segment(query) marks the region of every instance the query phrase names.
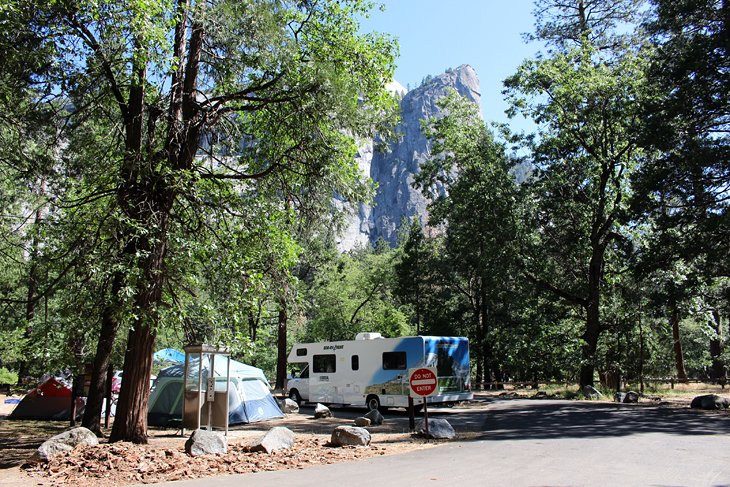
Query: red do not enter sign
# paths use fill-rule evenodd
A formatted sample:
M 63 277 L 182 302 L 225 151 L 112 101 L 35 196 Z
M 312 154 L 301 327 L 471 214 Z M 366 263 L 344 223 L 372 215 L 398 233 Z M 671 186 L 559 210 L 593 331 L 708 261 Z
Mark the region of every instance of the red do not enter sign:
M 438 387 L 438 380 L 436 368 L 430 367 L 422 367 L 420 368 L 410 369 L 409 374 L 410 395 L 413 397 L 426 397 L 436 394 Z

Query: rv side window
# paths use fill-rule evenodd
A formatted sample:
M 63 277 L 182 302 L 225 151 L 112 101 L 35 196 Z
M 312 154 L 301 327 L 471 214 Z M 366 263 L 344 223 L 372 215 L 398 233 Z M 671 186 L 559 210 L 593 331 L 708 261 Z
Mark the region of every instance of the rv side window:
M 336 355 L 332 354 L 326 355 L 313 355 L 312 359 L 313 369 L 313 373 L 334 373 L 336 370 Z
M 353 355 L 351 358 L 351 368 L 354 372 L 355 371 L 359 370 L 359 356 L 357 355 Z
M 302 379 L 310 377 L 309 376 L 309 367 L 307 366 L 306 365 L 299 375 L 299 378 L 303 378 Z
M 406 357 L 406 352 L 383 352 L 383 370 L 405 370 L 407 362 Z
M 296 356 L 306 356 L 307 354 L 307 349 L 305 348 L 298 348 L 296 351 Z

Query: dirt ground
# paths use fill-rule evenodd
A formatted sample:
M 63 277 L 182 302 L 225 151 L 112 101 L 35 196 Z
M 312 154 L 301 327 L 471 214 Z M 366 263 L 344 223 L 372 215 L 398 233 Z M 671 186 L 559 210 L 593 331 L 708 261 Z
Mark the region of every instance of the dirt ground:
M 225 455 L 192 458 L 185 454 L 184 444 L 190 432 L 186 431 L 185 437 L 181 436 L 179 430 L 150 429 L 149 444 L 141 446 L 128 443 L 108 444 L 103 438 L 99 447 L 78 448 L 69 454 L 60 456 L 46 465 L 24 465 L 37 447 L 49 437 L 69 429 L 69 422 L 7 420 L 1 417 L 13 409 L 4 404 L 5 396 L 0 395 L 0 481 L 0 487 L 13 487 L 30 484 L 59 486 L 100 487 L 179 480 L 231 473 L 248 473 L 271 470 L 303 468 L 316 465 L 357 460 L 365 458 L 433 447 L 437 444 L 409 434 L 406 418 L 401 414 L 397 421 L 387 421 L 382 425 L 369 428 L 372 438 L 370 448 L 336 448 L 329 445 L 330 435 L 336 426 L 353 424 L 353 412 L 342 413 L 335 409 L 333 418 L 314 420 L 310 407 L 297 414 L 288 415 L 283 419 L 233 426 L 228 435 L 229 452 Z M 296 433 L 296 442 L 294 448 L 269 455 L 249 451 L 248 446 L 274 426 L 285 426 Z
M 150 444 L 142 446 L 125 443 L 108 444 L 102 438 L 100 447 L 78 448 L 67 455 L 60 456 L 46 465 L 22 466 L 41 443 L 53 435 L 69 429 L 69 422 L 31 421 L 11 421 L 4 418 L 15 406 L 3 403 L 7 396 L 0 395 L 0 487 L 14 487 L 27 484 L 60 486 L 73 485 L 80 487 L 94 486 L 102 487 L 186 479 L 217 475 L 285 469 L 299 469 L 315 465 L 351 461 L 375 456 L 395 454 L 434 446 L 439 443 L 426 441 L 409 433 L 407 415 L 401 412 L 386 416 L 386 421 L 383 425 L 370 428 L 373 440 L 369 448 L 336 448 L 329 446 L 330 435 L 337 425 L 353 425 L 353 418 L 363 412 L 333 410 L 335 418 L 313 420 L 311 408 L 305 408 L 298 414 L 287 415 L 284 419 L 231 427 L 228 438 L 229 452 L 225 455 L 191 458 L 184 453 L 184 443 L 189 433 L 182 437 L 179 430 L 150 429 Z M 274 426 L 285 426 L 295 432 L 297 440 L 294 448 L 269 455 L 249 451 L 248 445 Z M 668 407 L 686 407 L 695 395 L 707 393 L 729 394 L 730 390 L 691 384 L 678 386 L 676 390 L 660 395 L 648 395 L 641 402 Z M 463 409 L 485 409 L 495 400 L 538 398 L 536 391 L 522 389 L 518 390 L 478 393 L 472 402 L 459 405 Z M 469 432 L 460 432 L 460 440 L 469 439 Z

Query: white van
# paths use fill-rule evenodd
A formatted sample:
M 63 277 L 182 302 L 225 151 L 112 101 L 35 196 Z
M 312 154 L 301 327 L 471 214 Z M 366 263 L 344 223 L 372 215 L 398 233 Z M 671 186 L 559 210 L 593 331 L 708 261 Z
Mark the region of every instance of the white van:
M 288 356 L 288 362 L 298 371 L 288 381 L 287 388 L 289 397 L 298 403 L 307 402 L 356 406 L 365 406 L 369 409 L 385 409 L 389 407 L 407 407 L 409 394 L 408 369 L 419 367 L 436 367 L 438 375 L 438 393 L 427 398 L 429 404 L 450 403 L 472 399 L 470 387 L 469 346 L 467 337 L 418 336 L 414 337 L 384 338 L 378 333 L 361 333 L 352 341 L 308 343 L 296 343 Z

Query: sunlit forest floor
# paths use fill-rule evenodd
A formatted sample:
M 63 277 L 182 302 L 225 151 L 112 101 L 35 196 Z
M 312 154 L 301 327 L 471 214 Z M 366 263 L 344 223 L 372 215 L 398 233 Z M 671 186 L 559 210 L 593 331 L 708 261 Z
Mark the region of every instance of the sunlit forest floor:
M 101 449 L 83 449 L 49 465 L 25 470 L 19 468 L 42 442 L 52 436 L 69 428 L 68 421 L 18 421 L 5 419 L 14 406 L 5 403 L 6 396 L 0 394 L 0 487 L 9 487 L 33 482 L 39 485 L 94 485 L 99 486 L 193 478 L 205 475 L 305 467 L 311 465 L 355 460 L 372 456 L 384 455 L 433 446 L 408 434 L 407 415 L 403 410 L 390 411 L 388 421 L 378 428 L 371 449 L 337 449 L 328 446 L 329 434 L 335 426 L 351 424 L 354 417 L 362 413 L 350 409 L 336 410 L 335 417 L 324 421 L 313 421 L 310 408 L 280 420 L 234 426 L 229 436 L 231 454 L 214 461 L 207 459 L 191 459 L 185 455 L 182 446 L 184 442 L 179 430 L 151 429 L 150 445 L 142 446 L 126 444 L 103 445 Z M 487 409 L 493 402 L 517 399 L 562 399 L 585 400 L 577 385 L 543 384 L 536 388 L 506 384 L 502 390 L 474 391 L 474 401 L 458 404 L 453 413 L 460 409 Z M 693 397 L 703 394 L 730 395 L 730 387 L 713 384 L 692 382 L 681 384 L 646 384 L 638 405 L 666 408 L 688 408 Z M 247 451 L 246 445 L 272 427 L 283 425 L 295 431 L 298 436 L 298 447 L 293 451 L 273 457 L 266 457 Z M 603 387 L 601 401 L 613 401 L 613 391 Z M 640 390 L 639 384 L 630 384 L 621 391 Z M 460 431 L 461 440 L 470 439 L 470 431 Z M 728 411 L 716 412 L 726 416 Z

